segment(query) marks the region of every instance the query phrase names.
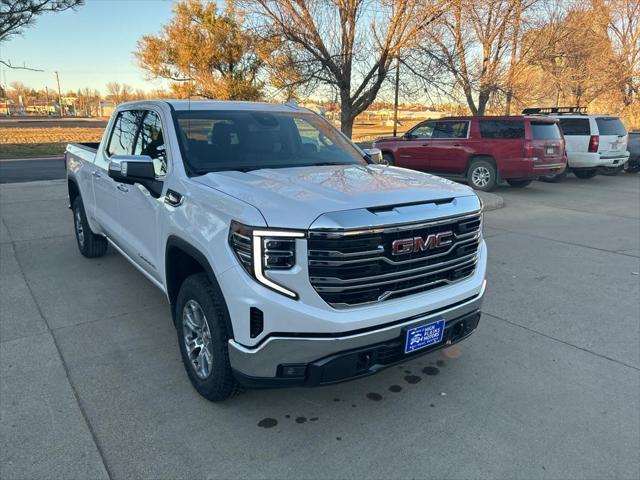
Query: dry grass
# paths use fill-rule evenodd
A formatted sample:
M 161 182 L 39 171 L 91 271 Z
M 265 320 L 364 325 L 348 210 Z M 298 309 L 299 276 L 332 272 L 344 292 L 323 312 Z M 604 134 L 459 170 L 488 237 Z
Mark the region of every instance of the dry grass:
M 0 128 L 0 144 L 28 144 L 51 143 L 99 142 L 104 131 L 100 128 L 63 127 L 43 128 L 21 127 L 19 128 Z

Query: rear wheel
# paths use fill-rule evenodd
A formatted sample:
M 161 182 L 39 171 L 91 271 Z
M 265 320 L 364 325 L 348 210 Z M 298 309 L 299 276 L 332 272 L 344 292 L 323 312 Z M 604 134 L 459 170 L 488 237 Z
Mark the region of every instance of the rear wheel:
M 228 352 L 229 333 L 227 329 L 227 315 L 221 295 L 215 288 L 206 273 L 198 273 L 187 278 L 181 286 L 176 303 L 176 327 L 183 363 L 192 384 L 201 395 L 211 401 L 222 401 L 236 394 L 240 388 L 233 374 L 230 364 Z
M 631 166 L 627 163 L 625 168 L 625 172 L 628 173 L 637 173 L 639 170 L 640 172 L 640 164 L 638 164 Z
M 103 256 L 106 252 L 108 244 L 105 237 L 93 233 L 88 223 L 81 196 L 77 196 L 74 201 L 72 207 L 74 223 L 74 230 L 78 247 L 82 255 L 88 258 L 94 258 Z
M 623 171 L 624 165 L 620 165 L 622 166 L 614 167 L 601 167 L 600 171 L 599 173 L 606 176 L 613 176 L 617 175 Z
M 489 191 L 496 187 L 497 179 L 497 173 L 495 165 L 491 161 L 482 159 L 472 160 L 467 173 L 467 182 L 475 189 L 483 191 Z
M 523 188 L 529 185 L 532 181 L 533 180 L 526 180 L 506 179 L 507 183 L 512 187 L 519 188 Z
M 565 168 L 562 172 L 555 174 L 546 175 L 539 178 L 539 180 L 546 182 L 553 183 L 557 183 L 561 182 L 565 180 L 568 172 L 568 169 Z
M 573 172 L 575 176 L 581 179 L 589 179 L 595 177 L 597 174 L 597 169 L 581 169 L 579 170 L 574 170 Z

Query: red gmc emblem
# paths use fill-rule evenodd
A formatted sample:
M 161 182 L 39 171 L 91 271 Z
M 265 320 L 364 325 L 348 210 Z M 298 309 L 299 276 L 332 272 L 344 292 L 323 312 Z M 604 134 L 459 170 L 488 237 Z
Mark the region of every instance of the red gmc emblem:
M 419 236 L 413 238 L 401 239 L 393 241 L 392 246 L 392 255 L 394 256 L 425 251 L 436 248 L 448 246 L 453 243 L 453 231 L 446 231 L 435 234 L 431 234 L 424 238 Z

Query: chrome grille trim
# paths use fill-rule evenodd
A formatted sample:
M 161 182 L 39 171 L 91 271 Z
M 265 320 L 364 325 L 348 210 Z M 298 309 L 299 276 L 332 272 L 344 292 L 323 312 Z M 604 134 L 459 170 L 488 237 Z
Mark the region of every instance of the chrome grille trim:
M 396 279 L 391 279 L 378 282 L 374 282 L 355 285 L 351 285 L 336 287 L 329 287 L 317 286 L 315 287 L 318 292 L 341 292 L 355 289 L 379 286 L 399 281 Z M 454 270 L 463 267 L 477 264 L 477 254 L 473 254 L 473 258 L 469 259 L 468 261 L 456 264 L 445 268 L 403 278 L 399 279 L 402 281 L 408 281 L 413 280 L 427 276 L 445 272 L 450 270 Z M 399 273 L 405 273 L 404 271 Z
M 311 277 L 311 281 L 318 285 L 331 283 L 350 284 L 385 278 L 390 278 L 395 281 L 394 277 L 403 276 L 402 280 L 408 280 L 416 277 L 406 276 L 414 273 L 426 271 L 426 274 L 433 274 L 463 266 L 470 260 L 477 260 L 477 252 L 451 260 L 421 267 L 409 270 L 388 273 L 375 276 L 363 277 L 352 279 L 342 279 L 335 277 Z M 370 284 L 365 283 L 356 285 L 360 287 L 372 286 Z M 448 268 L 444 268 L 439 270 L 436 268 L 448 266 Z M 318 288 L 323 288 L 319 286 Z
M 326 230 L 309 230 L 308 235 L 308 265 L 310 282 L 317 293 L 333 308 L 346 308 L 374 303 L 455 283 L 471 276 L 476 268 L 482 236 L 482 217 L 481 210 L 459 216 L 442 218 L 431 221 L 387 226 L 373 226 L 368 229 L 360 228 L 340 231 Z M 423 252 L 417 250 L 398 257 L 391 256 L 391 245 L 396 240 L 431 235 L 446 229 L 453 232 L 454 237 L 452 245 Z
M 413 230 L 438 226 L 459 222 L 466 220 L 474 220 L 481 217 L 481 209 L 475 212 L 461 216 L 456 216 L 448 217 L 432 221 L 419 223 L 394 225 L 382 227 L 376 227 L 368 229 L 364 228 L 348 230 L 336 230 L 326 229 L 310 230 L 308 234 L 311 239 L 312 237 L 332 239 L 358 235 L 369 235 L 374 234 L 399 232 L 409 230 Z

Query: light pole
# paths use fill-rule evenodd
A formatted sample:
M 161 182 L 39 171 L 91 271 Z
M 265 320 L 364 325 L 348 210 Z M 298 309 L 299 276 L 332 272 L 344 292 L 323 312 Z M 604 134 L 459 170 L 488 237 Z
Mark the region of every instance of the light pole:
M 63 109 L 61 92 L 59 78 L 59 76 L 57 70 L 55 73 L 59 98 L 60 117 L 64 116 L 63 115 Z
M 394 108 L 393 131 L 393 137 L 396 137 L 397 133 L 398 109 L 399 85 L 399 78 L 400 60 L 399 56 L 396 57 L 397 63 L 396 69 L 395 88 Z

